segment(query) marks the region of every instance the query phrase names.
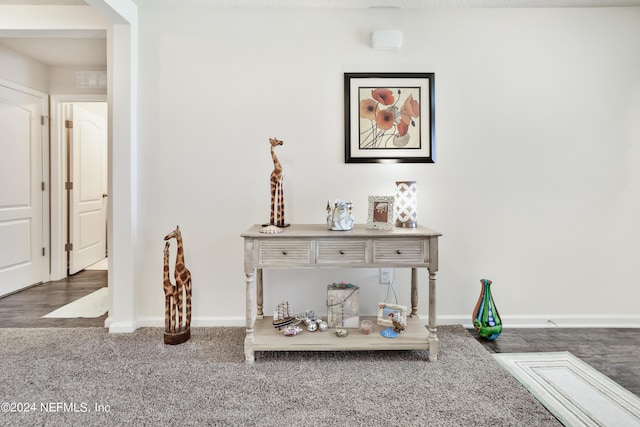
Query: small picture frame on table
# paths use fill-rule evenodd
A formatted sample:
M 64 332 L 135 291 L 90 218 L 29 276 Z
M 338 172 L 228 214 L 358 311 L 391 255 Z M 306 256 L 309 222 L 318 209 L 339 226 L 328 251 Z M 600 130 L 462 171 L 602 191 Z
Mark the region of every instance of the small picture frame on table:
M 385 303 L 379 303 L 378 308 L 377 324 L 382 326 L 393 327 L 393 323 L 391 319 L 394 316 L 399 319 L 406 319 L 407 315 L 407 307 L 400 305 Z
M 368 212 L 367 229 L 392 230 L 394 226 L 394 196 L 368 196 Z

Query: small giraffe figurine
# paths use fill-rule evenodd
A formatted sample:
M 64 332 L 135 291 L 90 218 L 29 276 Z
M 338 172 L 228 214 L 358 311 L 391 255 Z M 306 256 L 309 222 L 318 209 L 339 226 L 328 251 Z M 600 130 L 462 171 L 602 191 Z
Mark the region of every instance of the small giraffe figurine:
M 285 212 L 283 188 L 283 170 L 274 150 L 276 146 L 283 145 L 283 141 L 273 138 L 269 139 L 271 146 L 271 154 L 274 165 L 274 169 L 271 174 L 270 180 L 271 188 L 271 203 L 270 224 L 280 227 L 285 227 Z
M 170 333 L 175 331 L 175 324 L 173 307 L 175 303 L 173 299 L 176 293 L 176 289 L 172 282 L 171 283 L 169 264 L 169 250 L 170 244 L 167 240 L 165 244 L 164 255 L 163 278 L 163 288 L 165 296 L 165 332 Z
M 177 328 L 174 329 L 176 333 L 186 333 L 184 340 L 176 343 L 185 342 L 190 336 L 190 328 L 192 309 L 191 299 L 192 293 L 192 287 L 191 274 L 184 262 L 184 252 L 181 232 L 178 225 L 176 229 L 164 237 L 165 242 L 175 237 L 178 246 L 174 271 L 176 285 L 175 287 L 176 293 L 174 300 L 177 304 Z M 186 309 L 184 327 L 183 326 L 183 300 L 186 300 Z

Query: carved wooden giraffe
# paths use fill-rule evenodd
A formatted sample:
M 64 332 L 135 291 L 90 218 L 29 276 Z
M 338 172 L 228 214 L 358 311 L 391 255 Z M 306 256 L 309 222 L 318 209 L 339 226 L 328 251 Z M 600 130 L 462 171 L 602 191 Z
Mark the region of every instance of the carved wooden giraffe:
M 281 227 L 285 227 L 285 212 L 283 188 L 283 170 L 274 150 L 276 146 L 283 145 L 283 141 L 273 138 L 269 139 L 271 146 L 271 154 L 274 165 L 274 170 L 272 171 L 270 180 L 271 186 L 271 203 L 270 224 Z
M 175 230 L 163 238 L 166 241 L 175 238 L 178 244 L 174 273 L 176 284 L 177 301 L 178 321 L 178 332 L 189 330 L 191 321 L 192 306 L 191 301 L 192 288 L 191 275 L 184 262 L 184 251 L 181 233 L 178 225 Z M 184 328 L 183 327 L 183 293 L 186 301 L 186 308 Z
M 176 296 L 176 289 L 172 282 L 171 283 L 169 264 L 169 250 L 170 244 L 167 240 L 165 244 L 164 254 L 163 281 L 163 288 L 165 296 L 165 332 L 175 332 L 175 323 L 173 307 L 175 303 L 174 297 Z

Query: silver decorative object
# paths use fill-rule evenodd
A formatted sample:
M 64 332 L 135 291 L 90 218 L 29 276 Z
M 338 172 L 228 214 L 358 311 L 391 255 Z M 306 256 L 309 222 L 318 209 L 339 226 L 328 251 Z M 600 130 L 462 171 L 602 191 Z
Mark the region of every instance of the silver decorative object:
M 318 327 L 321 332 L 326 332 L 328 329 L 328 323 L 324 321 L 320 320 L 318 320 L 317 325 L 318 323 Z
M 355 221 L 352 211 L 352 201 L 346 202 L 343 200 L 336 200 L 333 204 L 328 199 L 326 208 L 327 212 L 327 225 L 330 230 L 344 231 L 352 229 Z

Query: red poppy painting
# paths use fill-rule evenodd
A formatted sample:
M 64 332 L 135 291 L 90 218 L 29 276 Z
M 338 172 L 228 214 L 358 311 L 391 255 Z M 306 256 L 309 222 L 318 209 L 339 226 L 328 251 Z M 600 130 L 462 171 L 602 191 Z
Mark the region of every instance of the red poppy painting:
M 422 162 L 433 163 L 435 157 L 433 152 L 435 135 L 434 122 L 434 73 L 345 73 L 345 159 L 347 163 L 378 162 L 382 163 L 403 162 Z

